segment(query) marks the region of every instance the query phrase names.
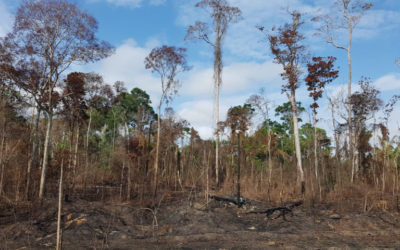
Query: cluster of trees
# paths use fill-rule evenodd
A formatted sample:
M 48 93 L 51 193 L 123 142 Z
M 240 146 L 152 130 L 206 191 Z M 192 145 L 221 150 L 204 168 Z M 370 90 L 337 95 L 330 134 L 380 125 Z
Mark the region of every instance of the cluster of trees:
M 222 47 L 229 25 L 241 19 L 241 10 L 231 6 L 224 0 L 202 0 L 195 6 L 204 9 L 210 14 L 210 23 L 197 22 L 188 28 L 186 39 L 201 39 L 214 49 L 214 78 L 216 98 L 216 125 L 215 140 L 203 140 L 187 121 L 178 118 L 168 106 L 163 111 L 163 105 L 172 101 L 180 85 L 178 74 L 189 69 L 185 55 L 186 49 L 166 45 L 153 49 L 144 61 L 144 67 L 160 77 L 161 95 L 154 112 L 149 95 L 139 87 L 128 91 L 122 82 L 107 84 L 99 73 L 69 72 L 71 64 L 92 62 L 103 59 L 113 53 L 113 47 L 106 42 L 96 39 L 97 21 L 75 5 L 65 1 L 25 1 L 16 12 L 14 30 L 0 41 L 0 195 L 10 200 L 28 200 L 55 194 L 60 172 L 66 199 L 73 196 L 105 198 L 109 196 L 127 200 L 137 198 L 143 201 L 156 196 L 161 191 L 181 190 L 202 191 L 208 198 L 209 188 L 237 191 L 239 200 L 241 189 L 248 196 L 278 201 L 300 195 L 322 200 L 345 190 L 351 184 L 366 185 L 383 196 L 391 190 L 394 196 L 399 191 L 399 141 L 389 135 L 388 120 L 399 96 L 394 96 L 386 105 L 379 97 L 379 91 L 372 86 L 368 78 L 360 79 L 360 91 L 351 92 L 351 49 L 352 33 L 362 16 L 372 5 L 361 0 L 337 0 L 334 6 L 340 10 L 338 16 L 321 16 L 314 19 L 321 24 L 320 33 L 326 35 L 327 42 L 347 52 L 349 69 L 348 95 L 327 96 L 332 111 L 333 143 L 324 130 L 318 127 L 318 103 L 324 96 L 325 87 L 339 76 L 334 57 L 308 57 L 301 28 L 304 24 L 301 13 L 290 11 L 291 21 L 269 32 L 263 27 L 257 28 L 266 35 L 269 49 L 277 64 L 282 66 L 283 91 L 289 101 L 274 108 L 275 118 L 271 115 L 272 105 L 262 92 L 250 96 L 245 104 L 229 108 L 226 121 L 219 121 L 219 92 L 222 82 Z M 306 109 L 296 98 L 296 92 L 304 82 L 312 102 L 309 123 L 302 122 L 301 115 Z M 341 28 L 348 30 L 348 44 L 344 47 L 335 42 L 334 30 Z M 382 110 L 386 117 L 377 123 L 376 113 Z M 262 118 L 261 124 L 254 124 L 256 117 Z M 248 133 L 251 126 L 258 128 L 252 133 Z M 332 24 L 343 24 L 340 28 Z

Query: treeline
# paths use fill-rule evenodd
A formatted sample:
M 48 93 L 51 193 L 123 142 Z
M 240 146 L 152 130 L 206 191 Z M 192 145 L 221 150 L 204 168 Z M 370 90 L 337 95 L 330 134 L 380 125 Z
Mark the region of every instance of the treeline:
M 315 57 L 308 59 L 301 28 L 303 23 L 301 13 L 291 12 L 292 21 L 270 32 L 259 26 L 266 35 L 271 53 L 283 68 L 282 77 L 285 82 L 282 88 L 289 101 L 273 108 L 265 93 L 253 94 L 244 104 L 229 108 L 226 121 L 220 121 L 217 114 L 215 140 L 203 140 L 187 121 L 180 119 L 171 108 L 163 108 L 174 98 L 180 84 L 178 78 L 179 73 L 188 70 L 184 48 L 165 46 L 153 49 L 144 62 L 144 66 L 160 77 L 161 96 L 154 112 L 149 95 L 139 87 L 128 91 L 122 82 L 107 84 L 99 73 L 67 72 L 72 64 L 98 61 L 113 53 L 113 47 L 106 42 L 96 39 L 97 21 L 75 5 L 64 1 L 25 1 L 16 14 L 13 31 L 0 41 L 0 192 L 2 199 L 9 201 L 33 200 L 56 196 L 60 172 L 64 172 L 64 194 L 66 200 L 77 198 L 92 199 L 137 200 L 144 203 L 172 192 L 187 192 L 190 196 L 194 195 L 207 197 L 210 192 L 238 193 L 250 198 L 279 202 L 301 197 L 311 202 L 339 201 L 361 206 L 365 209 L 373 208 L 376 201 L 386 201 L 391 208 L 397 207 L 399 184 L 399 140 L 389 134 L 388 121 L 399 96 L 395 96 L 385 104 L 379 97 L 379 90 L 375 89 L 368 78 L 360 79 L 360 91 L 352 92 L 350 75 L 348 95 L 325 96 L 325 87 L 339 76 L 334 57 Z M 187 39 L 200 39 L 212 45 L 214 52 L 214 78 L 216 90 L 216 113 L 218 109 L 219 89 L 222 83 L 222 42 L 229 24 L 240 19 L 240 10 L 227 4 L 225 0 L 203 0 L 195 6 L 211 10 L 215 34 L 207 35 L 207 24 L 198 22 L 189 28 Z M 318 127 L 320 98 L 326 98 L 330 104 L 333 139 L 329 138 L 325 130 Z M 301 118 L 306 109 L 296 98 L 296 90 L 306 83 L 312 103 L 309 122 L 303 122 Z M 359 13 L 348 14 L 360 16 L 373 5 L 359 1 L 338 1 L 339 7 Z M 376 116 L 381 110 L 385 117 L 379 121 Z M 350 54 L 351 39 L 347 48 L 342 47 Z M 328 37 L 328 42 L 336 46 L 332 37 Z M 257 128 L 250 134 L 249 127 Z M 351 74 L 351 56 L 348 66 Z

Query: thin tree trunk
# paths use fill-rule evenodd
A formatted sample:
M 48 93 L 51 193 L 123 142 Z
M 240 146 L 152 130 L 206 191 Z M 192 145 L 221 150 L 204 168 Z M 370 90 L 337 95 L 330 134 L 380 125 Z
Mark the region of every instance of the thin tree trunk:
M 80 127 L 79 122 L 77 122 L 77 126 L 75 142 L 74 152 L 73 167 L 73 178 L 72 191 L 73 195 L 75 191 L 76 179 L 76 170 L 78 162 L 78 151 L 79 141 Z
M 20 185 L 22 180 L 22 172 L 23 172 L 21 168 L 18 172 L 19 174 L 17 175 L 19 175 L 17 179 L 17 184 L 15 190 L 15 201 L 18 202 L 19 200 L 20 189 Z
M 216 97 L 215 108 L 216 132 L 216 157 L 215 162 L 216 180 L 216 184 L 219 185 L 219 139 L 220 141 L 219 134 L 219 98 L 220 86 L 222 82 L 222 54 L 221 43 L 222 37 L 220 24 L 218 21 L 216 24 L 216 40 L 214 50 L 214 75 L 215 93 Z
M 209 174 L 210 158 L 211 150 L 210 150 L 207 158 L 206 171 L 206 195 L 207 193 L 206 198 L 207 205 L 208 207 L 209 197 Z
M 131 165 L 129 160 L 127 166 L 128 171 L 127 176 L 127 200 L 129 201 L 131 197 Z
M 383 157 L 382 174 L 382 195 L 383 195 L 385 191 L 386 179 L 385 172 L 387 161 L 387 152 L 388 154 L 387 150 L 388 146 L 387 147 L 387 142 L 385 139 L 384 143 L 384 147 L 383 150 L 384 154 Z
M 238 153 L 238 162 L 237 179 L 237 203 L 238 207 L 241 207 L 240 196 L 240 131 L 238 134 L 238 149 L 237 147 Z
M 321 187 L 320 179 L 318 173 L 319 162 L 318 161 L 318 148 L 317 127 L 317 123 L 316 114 L 314 114 L 314 164 L 315 176 L 319 191 L 320 201 L 322 200 Z
M 298 123 L 297 111 L 297 107 L 294 90 L 293 89 L 290 96 L 290 100 L 292 105 L 293 126 L 293 127 L 295 139 L 295 147 L 297 162 L 298 178 L 301 184 L 301 192 L 304 197 L 305 191 L 305 184 L 304 173 L 302 165 L 301 151 L 300 144 L 299 136 Z
M 352 21 L 348 19 L 349 29 L 348 27 L 349 35 L 348 46 L 347 50 L 348 64 L 348 104 L 347 106 L 348 110 L 348 114 L 349 136 L 350 148 L 351 166 L 352 170 L 351 179 L 351 183 L 354 183 L 355 167 L 354 139 L 352 125 L 352 113 L 350 100 L 351 98 L 352 73 L 351 56 L 352 34 L 353 29 L 351 28 Z
M 150 155 L 150 148 L 151 132 L 151 126 L 153 122 L 154 121 L 150 121 L 148 136 L 147 150 L 146 154 L 145 171 L 147 177 L 148 172 L 148 168 Z
M 158 107 L 157 127 L 157 134 L 156 151 L 156 155 L 154 167 L 154 196 L 155 198 L 157 193 L 158 177 L 158 173 L 159 155 L 160 135 L 161 129 L 161 121 L 160 116 L 161 110 L 160 112 L 161 106 L 161 102 Z
M 84 179 L 84 195 L 86 192 L 87 179 L 89 164 L 89 140 L 91 127 L 92 117 L 92 110 L 90 107 L 89 114 L 89 120 L 86 135 L 85 152 L 85 162 Z
M 268 165 L 269 169 L 268 184 L 268 190 L 270 190 L 272 175 L 272 168 L 273 168 L 272 164 L 271 149 L 271 133 L 269 124 L 267 125 L 268 141 L 267 145 L 268 155 Z
M 216 86 L 216 102 L 215 106 L 216 126 L 216 153 L 215 168 L 216 180 L 216 184 L 219 185 L 219 131 L 218 127 L 219 119 L 219 86 Z
M 0 164 L 1 168 L 0 185 L 0 195 L 2 195 L 4 190 L 4 186 L 5 166 L 5 148 L 4 150 L 6 142 L 5 129 L 6 124 L 5 119 L 5 117 L 4 119 L 2 131 L 2 135 L 0 149 Z
M 123 179 L 125 167 L 125 164 L 126 160 L 124 156 L 123 163 L 121 172 L 120 181 L 120 199 L 122 202 L 122 197 L 123 183 Z
M 50 110 L 48 114 L 48 121 L 47 125 L 45 141 L 44 145 L 43 162 L 41 175 L 40 184 L 39 195 L 39 199 L 42 199 L 44 195 L 45 188 L 46 178 L 47 169 L 48 165 L 49 147 L 51 136 L 52 125 L 53 117 L 53 113 L 51 109 Z
M 33 133 L 32 148 L 30 158 L 28 162 L 27 172 L 26 177 L 25 198 L 27 201 L 29 198 L 29 192 L 30 188 L 31 174 L 32 166 L 34 163 L 36 154 L 36 150 L 38 145 L 38 125 L 39 125 L 41 109 L 37 105 L 37 114 L 34 120 Z
M 204 173 L 205 181 L 204 179 L 203 185 L 205 185 L 205 194 L 206 202 L 208 202 L 208 186 L 207 188 L 208 182 L 208 173 L 206 153 L 206 149 L 204 147 L 203 152 L 203 159 Z
M 126 138 L 127 136 L 126 143 L 126 156 L 124 157 L 128 157 L 127 167 L 128 171 L 127 178 L 127 198 L 128 202 L 130 200 L 131 188 L 131 162 L 129 158 L 130 150 L 129 151 L 130 136 L 129 129 L 126 122 L 124 124 L 125 132 Z M 121 176 L 122 178 L 122 174 L 123 174 L 122 172 Z
M 281 181 L 280 190 L 280 202 L 282 205 L 282 198 L 284 190 L 283 175 L 283 164 L 284 163 L 280 162 L 280 183 Z
M 58 207 L 57 226 L 57 233 L 56 248 L 57 250 L 61 250 L 62 248 L 62 234 L 61 223 L 62 205 L 63 187 L 63 166 L 64 160 L 62 156 L 62 159 L 60 169 L 59 191 L 58 196 Z

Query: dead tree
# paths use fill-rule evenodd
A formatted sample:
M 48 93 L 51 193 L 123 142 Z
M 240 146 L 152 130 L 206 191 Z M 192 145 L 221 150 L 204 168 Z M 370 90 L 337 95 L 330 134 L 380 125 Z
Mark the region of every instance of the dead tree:
M 219 97 L 220 87 L 222 83 L 222 71 L 223 67 L 222 58 L 222 43 L 230 23 L 237 22 L 241 16 L 241 12 L 239 8 L 229 6 L 226 0 L 202 0 L 195 5 L 196 7 L 200 7 L 209 12 L 212 21 L 214 32 L 210 34 L 209 28 L 209 24 L 197 21 L 194 25 L 189 26 L 185 40 L 199 39 L 204 41 L 213 47 L 214 51 L 214 83 L 216 99 L 215 106 L 216 136 L 216 160 L 215 165 L 216 183 L 219 184 L 219 133 L 218 129 L 219 117 Z M 214 41 L 211 40 L 210 35 L 214 36 Z
M 301 184 L 301 192 L 304 196 L 305 190 L 305 183 L 300 146 L 298 122 L 298 114 L 296 98 L 296 90 L 299 86 L 299 79 L 302 73 L 301 70 L 303 59 L 304 61 L 305 46 L 300 43 L 304 40 L 304 36 L 299 31 L 303 23 L 300 13 L 294 11 L 290 13 L 293 21 L 277 29 L 276 34 L 272 35 L 267 33 L 271 51 L 274 56 L 274 62 L 281 65 L 284 71 L 281 75 L 283 80 L 288 82 L 282 86 L 282 90 L 287 96 L 292 105 L 293 128 L 295 140 L 295 147 L 297 163 L 298 176 L 298 180 Z M 264 31 L 264 27 L 259 27 L 259 30 Z M 271 29 L 274 33 L 275 28 Z
M 54 89 L 61 76 L 70 66 L 73 62 L 91 62 L 99 60 L 108 56 L 112 52 L 112 48 L 108 43 L 98 40 L 95 36 L 98 27 L 97 22 L 93 17 L 78 8 L 76 4 L 73 4 L 66 1 L 51 1 L 27 1 L 22 4 L 18 10 L 16 16 L 13 31 L 8 35 L 19 49 L 21 59 L 26 57 L 34 61 L 36 65 L 40 65 L 38 74 L 40 85 L 46 91 L 48 105 L 46 111 L 48 118 L 44 146 L 42 170 L 40 183 L 39 198 L 43 198 L 44 192 L 50 147 L 54 102 Z
M 324 58 L 320 57 L 313 57 L 311 62 L 307 64 L 308 74 L 305 80 L 308 87 L 309 95 L 314 101 L 310 106 L 313 111 L 314 139 L 314 163 L 315 177 L 319 185 L 320 195 L 321 197 L 321 187 L 318 175 L 318 157 L 317 150 L 318 146 L 317 129 L 317 110 L 319 106 L 317 102 L 322 96 L 325 86 L 331 82 L 338 77 L 338 71 L 334 69 L 334 61 L 337 59 L 333 57 Z
M 145 68 L 150 69 L 153 73 L 157 73 L 160 77 L 161 83 L 161 96 L 157 108 L 157 132 L 156 153 L 154 167 L 154 197 L 157 191 L 159 155 L 161 124 L 161 107 L 164 102 L 170 102 L 177 93 L 177 90 L 179 86 L 179 81 L 175 78 L 181 72 L 189 70 L 190 68 L 187 64 L 185 55 L 186 49 L 184 48 L 179 48 L 164 45 L 164 46 L 158 48 L 154 48 L 145 59 Z
M 364 13 L 372 7 L 372 5 L 369 1 L 363 0 L 336 0 L 334 4 L 330 15 L 319 16 L 312 19 L 321 23 L 319 30 L 319 34 L 325 37 L 326 42 L 339 49 L 346 51 L 348 63 L 348 82 L 347 109 L 348 115 L 347 119 L 349 131 L 349 147 L 352 168 L 351 181 L 352 183 L 354 181 L 355 163 L 354 144 L 355 140 L 352 129 L 352 110 L 350 100 L 351 96 L 352 74 L 352 62 L 351 58 L 352 40 L 353 32 L 360 21 Z M 347 45 L 340 45 L 337 40 L 338 36 L 334 33 L 340 30 L 346 30 L 348 33 L 348 38 Z

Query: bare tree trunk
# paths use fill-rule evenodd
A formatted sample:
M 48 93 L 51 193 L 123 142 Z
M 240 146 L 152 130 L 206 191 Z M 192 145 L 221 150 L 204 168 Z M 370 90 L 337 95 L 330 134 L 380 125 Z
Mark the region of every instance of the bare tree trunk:
M 209 198 L 208 200 L 209 196 L 209 174 L 210 158 L 211 150 L 210 150 L 207 158 L 206 171 L 206 195 L 207 193 L 206 198 L 207 205 L 208 207 Z
M 208 202 L 208 164 L 206 156 L 206 150 L 204 147 L 203 152 L 203 159 L 204 173 L 205 181 L 202 183 L 205 183 L 205 196 L 207 204 Z
M 314 164 L 315 176 L 316 180 L 319 190 L 320 200 L 322 200 L 321 189 L 321 184 L 319 179 L 318 170 L 319 165 L 318 158 L 318 146 L 317 129 L 317 122 L 316 115 L 314 112 Z
M 268 184 L 268 190 L 270 190 L 272 174 L 273 165 L 271 154 L 271 137 L 272 137 L 269 124 L 267 125 L 268 141 L 267 145 L 268 155 L 268 165 L 269 169 Z
M 238 149 L 237 147 L 238 153 L 238 162 L 237 179 L 237 203 L 238 207 L 241 207 L 240 196 L 240 159 L 241 161 L 240 154 L 240 131 L 238 134 Z
M 348 110 L 348 114 L 349 136 L 349 141 L 351 162 L 352 168 L 351 182 L 352 184 L 354 180 L 355 170 L 355 156 L 354 152 L 355 148 L 354 145 L 354 141 L 355 137 L 353 136 L 352 121 L 352 113 L 350 100 L 351 98 L 352 73 L 351 55 L 352 35 L 353 30 L 352 27 L 352 22 L 353 21 L 349 20 L 350 17 L 348 16 L 348 20 L 349 28 L 348 27 L 349 36 L 347 52 L 348 62 L 348 104 L 347 106 Z
M 62 205 L 63 187 L 63 166 L 64 160 L 62 156 L 62 159 L 60 169 L 59 191 L 58 196 L 58 207 L 57 226 L 57 232 L 56 249 L 58 250 L 62 249 L 62 234 L 61 223 Z
M 128 171 L 127 176 L 127 200 L 129 201 L 131 197 L 131 165 L 129 160 L 127 166 Z
M 52 125 L 53 117 L 53 113 L 51 109 L 50 110 L 48 114 L 48 121 L 47 125 L 45 141 L 44 145 L 43 162 L 41 175 L 40 184 L 39 195 L 39 199 L 42 199 L 44 195 L 45 186 L 47 169 L 48 165 L 49 147 L 51 136 Z
M 1 168 L 0 185 L 0 195 L 2 195 L 4 190 L 4 186 L 5 166 L 5 146 L 6 142 L 5 129 L 6 124 L 5 120 L 5 116 L 4 118 L 4 122 L 3 122 L 1 139 L 0 150 L 0 164 Z
M 79 143 L 80 125 L 78 121 L 77 123 L 76 135 L 75 142 L 74 154 L 73 165 L 73 178 L 72 191 L 73 195 L 75 191 L 76 179 L 76 170 L 78 162 L 78 149 Z
M 329 103 L 330 101 L 331 110 L 332 126 L 334 134 L 335 146 L 335 156 L 338 162 L 340 162 L 339 147 L 339 140 L 337 132 L 335 116 L 335 104 L 332 99 L 328 97 Z
M 216 184 L 219 185 L 219 131 L 218 126 L 219 128 L 219 96 L 220 88 L 222 81 L 222 54 L 221 43 L 222 37 L 220 23 L 216 22 L 216 41 L 214 49 L 214 80 L 216 100 L 215 105 L 215 109 L 216 131 L 216 157 L 215 162 L 216 180 Z
M 387 142 L 385 139 L 384 144 L 383 153 L 384 153 L 383 157 L 382 172 L 382 195 L 383 195 L 385 191 L 386 181 L 385 171 L 387 163 L 387 156 L 388 152 L 387 151 L 388 145 L 387 147 Z
M 375 185 L 376 171 L 377 154 L 376 149 L 376 123 L 375 110 L 373 113 L 373 121 L 374 119 L 373 126 L 373 154 L 372 159 L 373 157 L 372 164 L 373 180 L 374 180 L 373 182 Z
M 34 120 L 33 133 L 32 148 L 30 158 L 28 162 L 27 172 L 26 177 L 25 198 L 27 201 L 29 198 L 29 193 L 30 187 L 31 175 L 32 165 L 34 164 L 38 142 L 38 127 L 40 119 L 40 116 L 41 110 L 39 106 L 37 106 L 37 114 Z
M 154 197 L 155 197 L 157 193 L 158 177 L 158 173 L 159 155 L 160 138 L 161 126 L 161 121 L 160 116 L 161 110 L 160 112 L 161 106 L 161 101 L 158 107 L 157 127 L 157 134 L 156 151 L 156 155 L 154 167 Z
M 280 184 L 281 182 L 280 189 L 280 202 L 282 205 L 282 200 L 283 202 L 282 198 L 284 190 L 283 174 L 283 164 L 284 163 L 280 162 Z
M 123 163 L 121 172 L 120 181 L 120 199 L 122 202 L 122 197 L 123 183 L 123 179 L 125 167 L 125 164 L 126 160 L 124 156 Z
M 126 138 L 127 136 L 126 143 L 126 155 L 124 158 L 128 157 L 127 167 L 128 171 L 127 178 L 127 198 L 128 202 L 130 200 L 131 188 L 131 162 L 129 158 L 130 151 L 129 150 L 130 136 L 129 129 L 126 121 L 124 124 L 125 134 Z M 121 179 L 123 176 L 123 171 L 121 174 Z
M 16 183 L 15 194 L 15 200 L 16 202 L 19 201 L 20 187 L 20 186 L 22 179 L 22 172 L 23 172 L 21 168 L 18 172 L 17 185 Z
M 395 171 L 396 175 L 396 191 L 398 194 L 399 190 L 399 167 L 397 163 L 398 163 L 399 152 L 398 154 L 397 152 L 395 159 L 395 167 L 396 173 Z
M 89 164 L 89 140 L 91 127 L 92 117 L 92 110 L 90 107 L 89 114 L 89 120 L 86 135 L 85 152 L 85 162 L 84 179 L 84 195 L 86 192 L 87 179 Z
M 303 196 L 305 193 L 305 184 L 304 173 L 302 165 L 302 160 L 299 136 L 298 123 L 297 111 L 297 107 L 294 90 L 292 90 L 290 95 L 290 99 L 292 106 L 293 126 L 294 133 L 295 139 L 295 148 L 297 161 L 298 179 L 300 181 L 301 185 L 301 192 Z

